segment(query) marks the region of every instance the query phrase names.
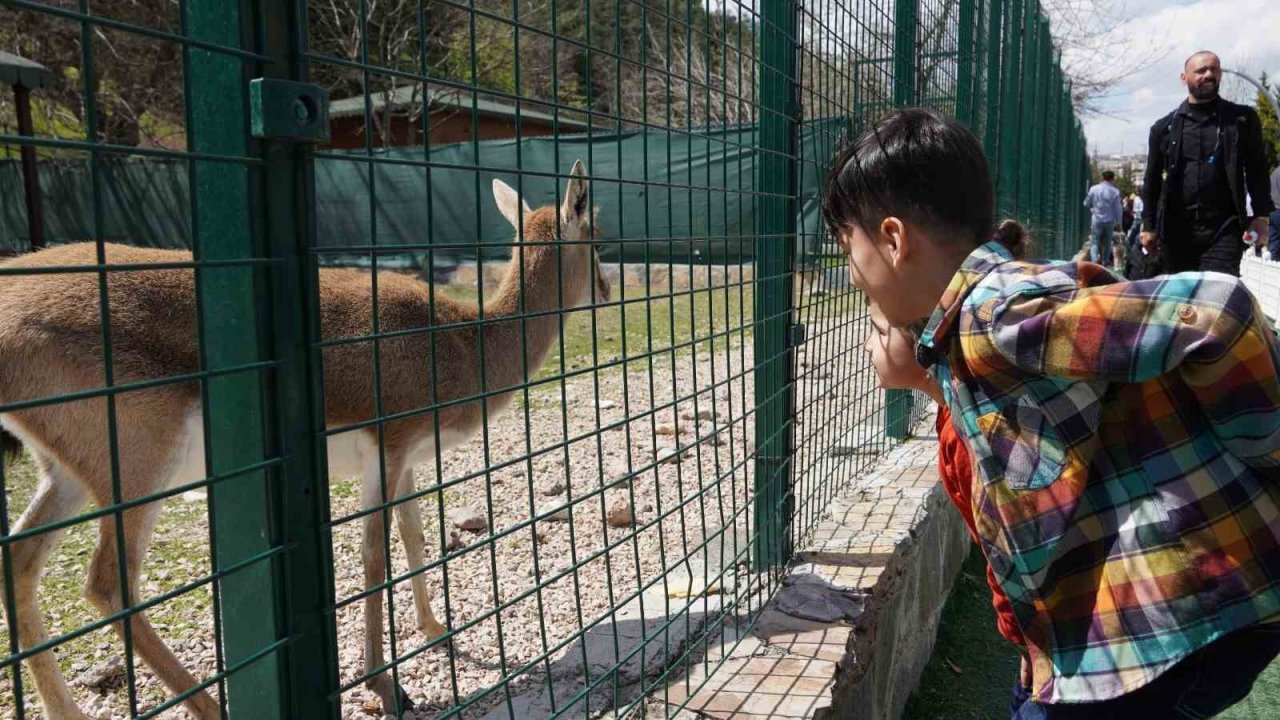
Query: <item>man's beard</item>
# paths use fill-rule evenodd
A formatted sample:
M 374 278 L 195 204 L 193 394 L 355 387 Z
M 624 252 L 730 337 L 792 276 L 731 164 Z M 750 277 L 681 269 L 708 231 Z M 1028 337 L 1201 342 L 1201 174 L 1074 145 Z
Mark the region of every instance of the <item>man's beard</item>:
M 1190 93 L 1193 98 L 1199 101 L 1207 101 L 1216 98 L 1218 94 L 1218 82 L 1206 82 L 1204 83 L 1198 83 L 1190 87 Z

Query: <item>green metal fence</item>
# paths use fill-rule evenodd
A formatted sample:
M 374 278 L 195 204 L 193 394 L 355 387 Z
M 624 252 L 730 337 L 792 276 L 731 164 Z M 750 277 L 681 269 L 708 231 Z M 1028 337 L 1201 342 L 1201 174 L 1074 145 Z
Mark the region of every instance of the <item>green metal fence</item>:
M 0 264 L 0 423 L 26 450 L 0 473 L 0 557 L 4 570 L 0 713 L 7 717 L 342 718 L 384 714 L 480 718 L 676 714 L 707 666 L 776 589 L 782 567 L 831 500 L 911 426 L 912 397 L 880 391 L 860 348 L 869 325 L 833 244 L 808 217 L 834 147 L 895 107 L 921 104 L 962 118 L 983 138 L 996 173 L 1000 210 L 1032 224 L 1042 256 L 1065 256 L 1082 235 L 1085 142 L 1037 0 L 771 0 L 704 3 L 666 0 L 0 0 L 0 47 L 53 68 L 56 87 L 34 95 L 35 134 L 17 134 L 10 105 L 0 105 L 0 144 L 35 147 L 47 168 L 76 166 L 83 240 Z M 183 191 L 114 192 L 113 175 L 122 167 L 180 169 Z M 317 191 L 319 167 L 361 177 L 362 192 L 342 205 L 342 233 Z M 425 84 L 458 94 L 452 110 L 383 102 Z M 493 260 L 493 237 L 435 237 L 465 222 L 472 229 L 508 224 L 507 260 Z M 364 100 L 363 123 L 328 126 L 324 98 Z M 393 196 L 418 219 L 388 231 L 383 199 Z M 550 124 L 538 159 L 525 156 L 525 125 Z M 170 229 L 185 237 L 170 246 L 116 227 Z M 328 132 L 357 132 L 363 151 L 328 146 Z M 161 195 L 167 216 L 159 222 L 140 209 Z M 22 217 L 16 193 L 7 193 L 3 215 Z

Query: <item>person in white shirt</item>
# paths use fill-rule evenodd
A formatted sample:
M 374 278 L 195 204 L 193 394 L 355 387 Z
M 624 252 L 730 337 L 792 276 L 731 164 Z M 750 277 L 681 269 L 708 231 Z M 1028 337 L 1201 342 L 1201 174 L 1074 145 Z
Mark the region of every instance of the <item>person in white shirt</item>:
M 1136 193 L 1131 195 L 1133 204 L 1132 210 L 1134 221 L 1130 227 L 1126 240 L 1126 245 L 1131 253 L 1134 249 L 1133 244 L 1138 241 L 1141 230 L 1141 220 L 1144 207 L 1144 203 L 1140 194 Z

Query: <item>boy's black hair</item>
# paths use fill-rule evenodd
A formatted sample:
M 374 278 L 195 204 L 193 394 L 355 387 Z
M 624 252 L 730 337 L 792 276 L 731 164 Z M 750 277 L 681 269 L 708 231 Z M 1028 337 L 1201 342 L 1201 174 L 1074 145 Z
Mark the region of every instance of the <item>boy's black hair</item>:
M 1110 170 L 1106 170 L 1102 172 L 1102 179 L 1105 181 L 1113 181 L 1115 178 L 1115 173 Z
M 987 160 L 978 139 L 966 126 L 924 109 L 905 109 L 887 117 L 837 152 L 827 184 L 822 208 L 825 222 L 834 236 L 856 224 L 869 233 L 878 231 L 879 223 L 889 215 L 927 228 L 942 236 L 975 248 L 992 237 L 994 217 L 994 195 Z

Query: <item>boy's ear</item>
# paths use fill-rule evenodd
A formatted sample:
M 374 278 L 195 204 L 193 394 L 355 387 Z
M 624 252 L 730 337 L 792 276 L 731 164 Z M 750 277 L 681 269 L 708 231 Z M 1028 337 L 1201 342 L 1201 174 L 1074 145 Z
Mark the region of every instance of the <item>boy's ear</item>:
M 900 268 L 914 250 L 906 224 L 897 217 L 889 216 L 882 221 L 880 227 L 880 239 L 895 269 Z

